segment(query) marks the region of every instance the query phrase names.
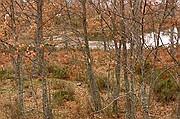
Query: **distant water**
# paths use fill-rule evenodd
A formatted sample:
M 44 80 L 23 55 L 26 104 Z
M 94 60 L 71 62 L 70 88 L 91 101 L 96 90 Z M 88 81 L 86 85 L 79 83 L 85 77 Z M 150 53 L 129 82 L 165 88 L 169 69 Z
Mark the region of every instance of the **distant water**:
M 160 32 L 159 45 L 162 46 L 169 46 L 171 44 L 170 39 L 170 30 L 166 30 L 168 31 Z M 155 33 L 151 32 L 153 33 L 149 33 L 145 35 L 146 42 L 147 46 L 155 46 L 156 42 L 154 41 L 157 40 L 158 35 L 159 34 Z M 175 27 L 174 31 L 174 35 L 173 39 L 174 45 L 177 41 L 177 37 L 178 39 L 177 34 L 177 30 Z
M 145 43 L 144 47 L 152 47 L 156 46 L 158 34 L 153 32 L 151 33 L 149 33 L 145 34 Z M 159 46 L 169 46 L 171 44 L 170 39 L 170 30 L 165 30 L 167 31 L 160 32 L 159 42 Z M 73 40 L 69 39 L 66 45 L 68 44 L 69 47 L 76 47 L 84 45 L 84 43 L 83 38 L 79 38 L 79 40 Z M 92 49 L 102 49 L 104 48 L 104 44 L 103 41 L 89 41 L 89 47 Z M 66 40 L 62 37 L 58 37 L 56 38 L 55 36 L 54 40 L 58 42 L 59 42 L 56 46 L 57 48 L 61 48 L 66 46 L 65 45 Z M 114 49 L 115 47 L 114 48 L 114 43 L 113 41 L 109 41 L 107 42 L 106 42 L 108 50 L 109 49 Z M 175 27 L 174 32 L 174 34 L 173 41 L 175 45 L 177 41 L 177 30 Z M 130 43 L 127 43 L 127 47 L 129 50 L 130 46 Z
M 158 34 L 153 32 L 151 33 L 149 33 L 145 34 L 145 47 L 152 47 L 156 46 Z M 171 44 L 170 39 L 170 30 L 165 31 L 161 32 L 160 33 L 159 42 L 159 46 L 169 46 Z M 103 43 L 103 41 L 89 41 L 89 45 L 91 49 L 102 49 L 104 48 Z M 177 30 L 175 27 L 174 31 L 174 35 L 173 39 L 174 39 L 173 41 L 175 45 L 177 41 Z M 114 48 L 114 43 L 113 41 L 109 41 L 108 43 L 107 41 L 107 47 L 111 49 Z M 127 47 L 129 50 L 130 46 L 130 43 L 127 43 Z

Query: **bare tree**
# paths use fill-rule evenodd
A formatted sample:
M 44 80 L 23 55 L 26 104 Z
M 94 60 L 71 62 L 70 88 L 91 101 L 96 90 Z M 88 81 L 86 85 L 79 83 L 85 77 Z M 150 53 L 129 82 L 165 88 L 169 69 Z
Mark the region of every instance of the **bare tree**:
M 43 0 L 38 0 L 36 1 L 37 5 L 37 33 L 36 40 L 37 38 L 38 51 L 39 51 L 38 53 L 39 57 L 38 55 L 39 61 L 39 66 L 41 70 L 41 74 L 42 82 L 42 97 L 43 109 L 44 119 L 50 119 L 52 118 L 52 114 L 51 113 L 48 95 L 47 83 L 46 76 L 46 68 L 44 52 L 43 35 L 43 31 L 42 14 Z
M 82 6 L 82 11 L 83 9 L 82 13 L 83 27 L 83 32 L 84 38 L 83 36 L 85 43 L 85 49 L 87 57 L 87 72 L 89 77 L 90 89 L 90 95 L 91 93 L 93 103 L 96 111 L 100 110 L 101 108 L 101 99 L 99 90 L 97 85 L 95 79 L 92 67 L 92 60 L 91 56 L 90 51 L 88 40 L 87 24 L 87 20 L 85 19 L 87 19 L 86 15 L 87 5 L 87 0 L 79 0 L 79 2 L 80 2 Z
M 144 113 L 144 117 L 145 119 L 149 119 L 150 117 L 148 107 L 146 96 L 147 96 L 146 90 L 146 86 L 145 71 L 145 61 L 143 57 L 143 46 L 145 42 L 144 33 L 144 27 L 145 29 L 144 24 L 145 26 L 144 22 L 144 18 L 146 11 L 147 1 L 145 0 L 142 5 L 142 12 L 141 25 L 142 41 L 142 43 L 140 43 L 141 47 L 139 61 L 140 59 L 141 68 L 141 72 L 142 84 L 141 88 L 142 86 L 141 90 L 142 100 L 142 104 Z
M 170 40 L 171 44 L 170 51 L 172 56 L 174 57 L 175 52 L 174 51 L 174 25 L 172 25 L 170 29 Z M 172 9 L 171 15 L 171 19 L 174 20 L 176 15 L 175 14 L 176 2 L 175 1 L 177 0 L 171 0 L 170 2 Z M 174 63 L 175 63 L 175 62 L 174 61 Z
M 4 8 L 4 12 L 5 10 L 7 16 L 10 17 L 10 21 L 9 22 L 7 17 L 7 20 L 5 17 L 5 19 L 7 23 L 8 29 L 10 29 L 9 31 L 5 31 L 5 35 L 7 39 L 7 40 L 12 39 L 13 43 L 13 45 L 10 45 L 9 49 L 11 54 L 13 64 L 14 68 L 16 83 L 17 81 L 18 92 L 18 96 L 19 100 L 18 103 L 20 106 L 20 114 L 21 118 L 24 118 L 25 114 L 23 113 L 25 112 L 24 107 L 24 87 L 23 74 L 22 57 L 23 52 L 22 52 L 20 48 L 18 49 L 19 46 L 15 45 L 15 44 L 19 42 L 18 39 L 17 27 L 16 26 L 17 19 L 15 18 L 16 14 L 16 10 L 15 10 L 17 7 L 16 2 L 12 0 L 10 0 L 9 3 L 2 2 L 2 7 Z M 9 11 L 8 9 L 9 7 Z
M 100 18 L 101 34 L 101 37 L 104 44 L 104 51 L 108 50 L 107 49 L 107 45 L 105 37 L 105 33 L 103 23 L 102 9 L 104 7 L 103 2 L 100 0 L 98 0 L 98 6 Z

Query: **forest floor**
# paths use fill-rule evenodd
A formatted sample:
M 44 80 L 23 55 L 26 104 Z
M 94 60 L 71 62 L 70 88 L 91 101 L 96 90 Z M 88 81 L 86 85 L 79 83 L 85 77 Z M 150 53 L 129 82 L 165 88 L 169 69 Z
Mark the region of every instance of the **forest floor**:
M 100 92 L 102 97 L 102 103 L 104 110 L 100 113 L 94 112 L 93 106 L 90 100 L 91 100 L 88 89 L 88 79 L 86 73 L 86 59 L 80 50 L 62 50 L 56 51 L 50 54 L 46 53 L 46 60 L 49 65 L 48 66 L 47 80 L 51 91 L 52 101 L 52 112 L 55 119 L 98 119 L 102 118 L 107 119 L 117 119 L 115 118 L 125 119 L 126 110 L 125 93 L 123 76 L 121 77 L 120 96 L 118 100 L 119 110 L 119 114 L 118 116 L 112 113 L 112 92 L 115 80 L 114 79 L 114 74 L 115 60 L 113 60 L 115 56 L 115 52 L 106 52 L 99 50 L 92 50 L 93 62 L 93 68 L 95 75 L 95 79 L 103 79 L 107 81 L 108 71 L 110 71 L 110 75 L 109 88 L 101 81 L 97 82 L 100 88 Z M 12 65 L 11 60 L 11 56 L 4 52 L 0 52 L 0 72 L 5 71 L 3 75 L 1 75 L 0 82 L 0 119 L 19 119 L 20 108 L 19 108 L 16 82 L 14 79 L 14 74 Z M 23 66 L 24 74 L 24 96 L 25 114 L 27 119 L 33 118 L 36 119 L 42 119 L 42 92 L 41 88 L 42 86 L 40 78 L 35 79 L 31 79 L 32 63 L 28 59 L 24 58 Z M 164 103 L 158 102 L 154 94 L 153 93 L 151 100 L 149 111 L 152 119 L 175 119 L 177 108 L 177 100 L 168 103 Z M 143 116 L 141 100 L 141 84 L 139 80 L 135 81 L 136 109 L 136 119 L 143 119 Z M 173 60 L 164 49 L 161 49 L 158 56 L 160 61 L 157 62 L 158 67 L 163 67 L 163 63 L 169 66 L 173 65 Z M 61 74 L 66 77 L 57 78 L 56 76 L 52 76 L 51 68 L 56 66 L 63 67 Z M 62 99 L 56 96 L 57 92 L 62 90 L 67 92 L 68 90 L 68 94 L 72 93 L 72 95 Z M 180 62 L 180 55 L 179 50 L 175 54 L 175 58 Z M 147 92 L 149 86 L 147 83 Z M 152 58 L 151 54 L 148 59 Z

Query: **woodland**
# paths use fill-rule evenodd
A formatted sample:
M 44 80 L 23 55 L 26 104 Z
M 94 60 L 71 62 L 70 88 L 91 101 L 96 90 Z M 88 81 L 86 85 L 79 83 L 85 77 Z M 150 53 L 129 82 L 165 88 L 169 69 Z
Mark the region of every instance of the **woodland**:
M 102 119 L 180 119 L 180 47 L 179 43 L 180 37 L 180 0 L 0 0 L 0 119 Z

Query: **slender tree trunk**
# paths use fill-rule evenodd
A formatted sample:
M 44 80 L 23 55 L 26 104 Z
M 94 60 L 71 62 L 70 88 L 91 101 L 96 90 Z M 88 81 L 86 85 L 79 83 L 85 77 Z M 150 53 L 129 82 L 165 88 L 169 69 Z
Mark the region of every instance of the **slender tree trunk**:
M 180 24 L 178 27 L 177 25 L 178 36 L 176 46 L 177 44 L 176 49 L 177 47 L 177 53 L 179 51 L 179 47 L 180 33 Z M 179 93 L 178 104 L 177 115 L 177 119 L 180 119 L 180 95 Z M 180 84 L 180 75 L 178 73 L 179 81 L 179 86 Z
M 33 61 L 33 67 L 32 74 L 32 78 L 37 78 L 39 74 L 39 68 L 40 70 L 39 65 L 39 57 L 38 56 L 39 48 L 38 48 L 40 44 L 38 37 L 37 35 L 34 40 L 34 47 L 35 45 L 34 50 L 34 51 L 38 54 L 34 56 Z
M 131 103 L 132 101 L 131 106 L 131 119 L 135 119 L 136 111 L 135 102 L 136 104 L 135 97 L 135 93 L 134 89 L 135 83 L 134 85 L 135 81 L 135 80 L 134 76 L 135 78 L 134 71 L 134 41 L 132 37 L 131 41 L 130 50 L 130 78 L 131 84 L 130 82 L 131 86 L 130 85 L 131 89 L 131 97 L 130 95 L 131 99 Z
M 90 91 L 92 98 L 93 103 L 96 111 L 100 110 L 101 108 L 101 99 L 99 90 L 96 82 L 94 78 L 94 75 L 92 67 L 92 61 L 90 53 L 89 45 L 88 40 L 87 25 L 87 23 L 86 18 L 87 20 L 86 12 L 87 8 L 86 7 L 87 1 L 85 0 L 80 0 L 80 1 L 82 5 L 83 11 L 82 16 L 83 14 L 82 18 L 83 16 L 83 29 L 84 35 L 85 45 L 85 49 L 87 57 L 87 70 L 90 82 Z
M 125 25 L 123 20 L 125 15 L 124 12 L 124 0 L 121 0 L 120 5 L 120 13 L 122 17 L 122 20 L 120 21 L 121 33 L 121 37 L 123 48 L 123 60 L 122 64 L 123 62 L 122 66 L 123 64 L 124 79 L 125 90 L 126 96 L 126 119 L 131 119 L 131 98 L 130 100 L 131 96 L 130 98 L 131 94 L 130 96 L 130 90 L 128 78 L 128 69 L 127 71 L 128 67 L 127 56 L 128 55 L 127 52 L 127 48 L 126 43 L 127 45 L 126 32 Z
M 115 71 L 116 81 L 116 85 L 114 89 L 113 96 L 113 101 L 114 99 L 113 106 L 113 112 L 117 114 L 118 116 L 118 100 L 117 99 L 119 95 L 120 91 L 120 61 L 121 57 L 120 59 L 121 45 L 121 41 L 119 41 L 119 47 L 116 41 L 114 39 L 116 54 L 116 64 Z
M 13 37 L 11 37 L 14 42 L 17 42 L 18 38 L 17 39 L 16 29 L 16 25 L 15 21 L 16 23 L 15 18 L 15 12 L 14 8 L 15 10 L 14 6 L 15 8 L 14 4 L 14 0 L 11 0 L 10 10 L 11 14 L 11 24 L 12 32 L 11 36 Z
M 102 15 L 100 16 L 101 18 L 100 17 L 101 29 L 101 35 L 104 47 L 104 51 L 107 51 L 107 45 L 105 37 L 105 32 L 104 31 L 103 24 Z
M 172 25 L 170 31 L 170 40 L 171 44 L 170 48 L 170 52 L 173 58 L 175 53 L 174 48 L 174 25 Z M 172 9 L 171 18 L 173 21 L 176 15 L 175 14 L 175 6 L 176 8 L 175 0 L 172 0 L 172 6 L 173 8 Z M 174 64 L 176 63 L 175 61 Z
M 178 52 L 179 46 L 180 34 L 180 24 L 178 25 L 177 26 L 178 38 L 177 37 L 176 48 Z
M 135 14 L 133 16 L 135 21 L 134 25 L 135 31 L 135 36 L 136 44 L 135 42 L 136 52 L 136 58 L 139 59 L 141 51 L 141 49 L 142 45 L 141 47 L 142 42 L 140 36 L 139 38 L 140 34 L 139 31 L 140 33 L 140 24 L 137 22 L 140 22 L 140 18 L 139 13 L 138 11 L 140 10 L 138 10 L 141 5 L 140 4 L 141 1 L 137 0 L 136 0 L 134 4 L 134 10 L 133 14 Z
M 101 10 L 103 6 L 101 5 L 103 4 L 101 0 L 98 0 L 98 10 L 99 8 L 98 14 L 100 15 L 100 19 L 101 33 L 101 38 L 103 42 L 104 47 L 104 51 L 107 51 L 107 46 L 106 42 L 104 29 L 103 24 L 103 18 Z
M 131 73 L 130 71 L 131 85 L 131 98 L 132 102 L 131 107 L 131 118 L 134 119 L 136 118 L 136 114 L 135 99 L 134 85 L 135 79 L 134 72 L 134 68 L 135 54 L 136 52 L 136 57 L 138 60 L 141 47 L 140 45 L 141 43 L 141 41 L 139 37 L 140 28 L 140 24 L 138 22 L 140 21 L 139 17 L 139 13 L 138 10 L 140 5 L 140 1 L 139 0 L 135 0 L 134 2 L 131 0 L 130 2 L 132 9 L 133 7 L 132 11 L 134 22 L 133 20 L 134 32 L 134 36 L 135 37 L 131 36 L 132 37 L 130 43 L 130 69 Z M 136 51 L 134 51 L 134 47 L 136 47 Z
M 130 73 L 131 83 L 131 98 L 132 102 L 131 107 L 131 118 L 134 119 L 136 118 L 136 109 L 135 102 L 136 104 L 135 98 L 134 85 L 135 79 L 134 70 L 134 66 L 135 52 L 137 56 L 135 57 L 137 58 L 139 57 L 138 52 L 139 51 L 140 51 L 140 46 L 137 44 L 140 43 L 139 35 L 140 27 L 139 23 L 138 23 L 140 20 L 138 14 L 139 16 L 139 14 L 138 10 L 140 5 L 140 1 L 139 0 L 135 0 L 134 5 L 132 0 L 131 2 L 130 0 L 131 7 L 133 8 L 132 11 L 133 17 L 135 21 L 133 21 L 134 23 L 133 22 L 134 28 L 134 37 L 133 35 L 131 39 L 130 52 L 130 69 L 131 73 L 130 71 L 131 75 Z M 134 49 L 135 45 L 137 50 L 138 48 L 138 50 L 134 51 Z
M 52 118 L 52 114 L 51 116 L 52 113 L 49 111 L 51 111 L 49 101 L 48 94 L 47 83 L 46 76 L 46 72 L 45 67 L 46 69 L 45 65 L 44 52 L 44 48 L 41 48 L 39 53 L 40 57 L 39 55 L 40 63 L 41 72 L 42 86 L 42 92 L 43 90 L 42 95 L 43 109 L 44 119 L 50 119 Z
M 147 1 L 145 0 L 143 6 L 143 15 L 141 21 L 142 23 L 141 24 L 142 40 L 143 41 L 141 45 L 140 56 L 141 72 L 142 82 L 141 91 L 142 99 L 142 103 L 144 114 L 144 118 L 146 119 L 150 119 L 148 106 L 146 96 L 147 96 L 146 91 L 146 87 L 145 72 L 145 62 L 143 56 L 143 47 L 145 39 L 144 36 L 144 16 L 146 12 L 146 9 Z
M 43 33 L 42 18 L 42 12 L 43 0 L 39 0 L 35 1 L 37 2 L 37 41 L 39 46 L 38 47 L 39 55 L 38 59 L 39 57 L 39 65 L 41 70 L 40 73 L 41 71 L 42 87 L 42 97 L 43 109 L 44 119 L 49 119 L 53 118 L 50 116 L 52 116 L 50 111 L 50 107 L 48 97 L 47 83 L 46 78 L 46 71 L 44 51 L 43 38 Z
M 117 21 L 116 17 L 117 17 L 115 13 L 117 5 L 116 6 L 117 2 L 116 0 L 112 1 L 114 2 L 113 4 L 114 6 L 112 15 L 111 19 L 112 25 L 113 27 L 111 33 L 112 31 L 112 34 L 111 38 L 114 42 L 116 54 L 116 61 L 115 72 L 116 84 L 114 88 L 113 97 L 113 112 L 118 116 L 119 116 L 118 105 L 118 99 L 120 91 L 120 67 L 121 61 L 120 63 L 121 55 L 120 57 L 121 49 L 121 41 L 119 39 L 115 39 L 115 38 L 117 35 L 117 29 L 116 22 L 117 24 L 116 19 Z
M 107 82 L 107 88 L 108 94 L 108 98 L 110 98 L 110 81 L 111 71 L 110 66 L 112 62 L 112 54 L 110 52 L 110 60 L 108 64 L 108 74 L 107 79 L 108 77 Z
M 39 58 L 36 54 L 36 56 L 34 56 L 33 61 L 33 67 L 32 76 L 33 78 L 37 78 L 39 74 L 39 67 L 38 60 L 39 62 Z M 34 42 L 35 48 L 35 52 L 39 52 L 37 47 L 39 46 L 35 43 Z
M 23 52 L 19 51 L 16 61 L 15 66 L 16 64 L 15 71 L 16 77 L 18 89 L 18 96 L 19 98 L 20 112 L 21 110 L 20 114 L 22 119 L 24 119 L 24 114 L 25 116 L 24 111 L 24 95 L 23 97 L 24 89 L 24 84 L 23 75 L 22 70 L 23 72 L 22 67 L 22 53 Z
M 39 119 L 40 117 L 40 113 L 38 100 L 37 91 L 34 86 L 33 81 L 32 77 L 31 79 L 30 77 L 31 82 L 31 86 L 32 90 L 34 93 L 34 101 L 35 103 L 38 116 Z
M 123 48 L 123 64 L 124 78 L 125 89 L 126 97 L 126 119 L 132 119 L 131 116 L 131 100 L 130 97 L 131 99 L 130 95 L 130 91 L 128 77 L 128 72 L 127 67 L 128 69 L 127 64 L 127 52 L 126 41 L 125 37 L 122 36 Z
M 178 102 L 178 106 L 177 115 L 177 119 L 180 119 L 180 96 L 179 94 Z
M 22 119 L 24 119 L 24 99 L 23 95 L 24 87 L 22 68 L 22 51 L 17 51 L 13 51 L 14 54 L 16 54 L 16 52 L 18 52 L 17 55 L 18 56 L 13 58 L 13 63 L 15 67 L 15 77 L 17 82 L 18 90 L 18 94 L 20 109 L 20 114 Z M 18 36 L 16 32 L 16 27 L 15 12 L 15 7 L 14 0 L 11 0 L 10 10 L 11 16 L 11 28 L 12 30 L 11 37 L 14 42 L 14 43 L 18 42 Z

